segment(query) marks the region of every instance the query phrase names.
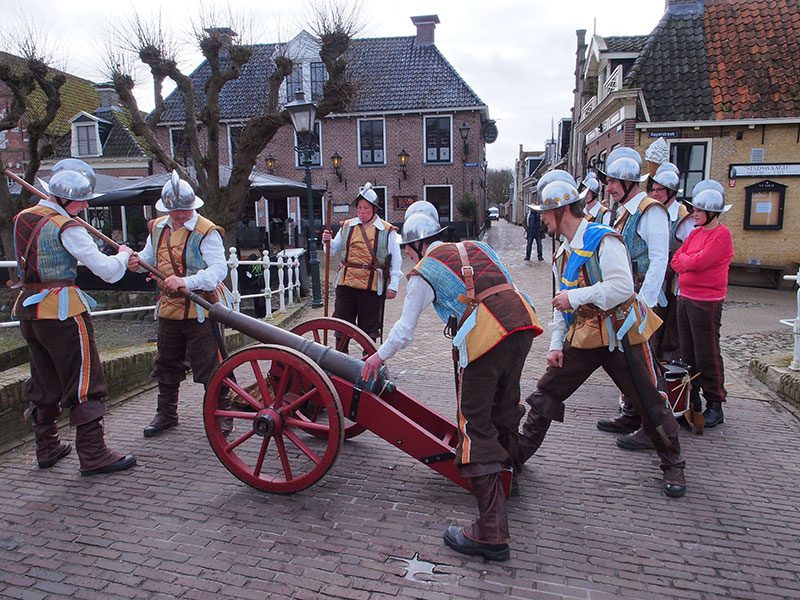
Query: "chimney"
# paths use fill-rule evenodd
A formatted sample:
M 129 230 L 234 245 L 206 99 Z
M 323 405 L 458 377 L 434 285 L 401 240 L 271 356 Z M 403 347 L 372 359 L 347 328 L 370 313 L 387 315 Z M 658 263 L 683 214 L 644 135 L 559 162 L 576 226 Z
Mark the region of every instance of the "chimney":
M 119 98 L 112 82 L 104 82 L 102 83 L 93 84 L 98 94 L 100 108 L 119 106 Z
M 691 12 L 695 10 L 702 10 L 704 5 L 704 0 L 665 0 L 665 12 L 668 11 L 674 13 L 682 13 Z
M 416 39 L 415 37 L 414 45 L 419 46 L 425 46 L 434 45 L 434 32 L 436 24 L 441 23 L 437 15 L 426 15 L 420 16 L 411 17 L 412 23 L 414 23 L 417 29 Z

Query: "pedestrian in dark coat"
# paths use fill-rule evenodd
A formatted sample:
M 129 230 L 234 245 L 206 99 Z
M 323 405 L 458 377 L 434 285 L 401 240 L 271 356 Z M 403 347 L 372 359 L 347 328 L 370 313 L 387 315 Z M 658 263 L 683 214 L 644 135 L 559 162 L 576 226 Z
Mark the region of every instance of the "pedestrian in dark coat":
M 541 225 L 540 216 L 538 212 L 530 210 L 527 217 L 526 224 L 526 238 L 527 240 L 525 260 L 530 260 L 533 241 L 536 241 L 538 261 L 542 261 L 543 259 L 541 233 Z

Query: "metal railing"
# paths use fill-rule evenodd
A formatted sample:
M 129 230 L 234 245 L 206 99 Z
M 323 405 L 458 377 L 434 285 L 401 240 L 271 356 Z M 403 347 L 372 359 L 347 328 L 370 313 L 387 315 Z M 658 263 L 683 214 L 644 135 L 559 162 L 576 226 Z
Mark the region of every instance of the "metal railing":
M 794 345 L 792 362 L 789 366 L 790 370 L 800 371 L 800 287 L 798 286 L 797 297 L 797 316 L 793 319 L 781 319 L 780 323 L 793 327 L 794 341 Z M 782 279 L 795 281 L 800 286 L 800 268 L 796 275 L 784 275 Z
M 266 313 L 265 319 L 273 320 L 273 300 L 277 300 L 277 312 L 285 312 L 287 307 L 294 306 L 300 299 L 301 280 L 300 273 L 300 257 L 305 253 L 304 249 L 291 257 L 278 255 L 274 261 L 270 261 L 268 252 L 264 251 L 260 260 L 240 260 L 236 250 L 233 246 L 229 251 L 227 262 L 231 284 L 231 291 L 233 298 L 233 310 L 240 312 L 242 300 L 260 298 L 264 298 Z M 248 294 L 241 294 L 238 267 L 261 265 L 264 279 L 264 288 L 261 292 Z M 92 317 L 155 310 L 157 305 L 147 305 L 96 311 L 90 312 Z M 270 267 L 276 267 L 278 284 L 275 290 L 270 289 L 272 284 Z M 0 261 L 0 268 L 16 268 L 16 261 Z M 12 321 L 0 323 L 0 329 L 19 326 L 19 321 Z

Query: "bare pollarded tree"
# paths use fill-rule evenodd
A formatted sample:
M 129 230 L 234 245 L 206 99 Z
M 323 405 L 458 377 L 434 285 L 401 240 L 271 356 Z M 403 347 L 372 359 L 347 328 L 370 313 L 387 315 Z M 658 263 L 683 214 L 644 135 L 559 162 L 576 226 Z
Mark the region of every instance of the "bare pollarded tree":
M 3 104 L 0 108 L 0 136 L 5 138 L 7 132 L 19 127 L 25 141 L 25 156 L 22 162 L 23 178 L 32 184 L 42 162 L 53 154 L 55 138 L 50 129 L 61 106 L 61 90 L 66 82 L 66 74 L 53 68 L 51 52 L 47 49 L 50 45 L 45 29 L 33 19 L 22 12 L 5 20 L 0 35 L 8 52 L 0 52 L 0 88 L 4 87 L 3 94 Z M 0 254 L 7 259 L 13 258 L 13 219 L 16 214 L 31 204 L 31 193 L 24 189 L 17 195 L 11 194 L 6 177 L 2 176 L 0 183 Z M 0 149 L 0 167 L 5 167 L 7 163 Z
M 231 242 L 235 234 L 235 227 L 243 215 L 249 187 L 249 177 L 259 155 L 281 127 L 291 124 L 290 118 L 281 104 L 279 94 L 283 82 L 296 65 L 286 51 L 279 51 L 271 58 L 273 64 L 266 86 L 265 101 L 244 124 L 233 161 L 231 177 L 226 185 L 221 185 L 219 173 L 220 161 L 220 96 L 226 84 L 240 77 L 242 68 L 253 58 L 253 46 L 238 42 L 231 26 L 220 27 L 221 15 L 205 15 L 192 25 L 192 36 L 206 63 L 206 76 L 201 80 L 185 74 L 178 65 L 177 52 L 179 45 L 170 38 L 159 20 L 148 22 L 136 15 L 127 31 L 116 31 L 116 45 L 108 54 L 107 67 L 121 102 L 131 113 L 133 132 L 146 142 L 155 159 L 168 170 L 176 169 L 205 201 L 205 213 L 228 232 L 226 242 Z M 318 117 L 345 110 L 355 91 L 355 85 L 348 80 L 345 57 L 352 37 L 359 29 L 360 3 L 318 3 L 311 11 L 310 27 L 320 46 L 320 57 L 328 72 L 318 110 Z M 184 139 L 193 169 L 188 169 L 173 157 L 158 135 L 158 125 L 166 109 L 164 87 L 168 80 L 174 84 L 185 109 Z M 140 112 L 134 93 L 133 60 L 143 62 L 153 79 L 154 110 L 146 116 Z M 229 13 L 225 20 L 230 24 L 234 19 Z

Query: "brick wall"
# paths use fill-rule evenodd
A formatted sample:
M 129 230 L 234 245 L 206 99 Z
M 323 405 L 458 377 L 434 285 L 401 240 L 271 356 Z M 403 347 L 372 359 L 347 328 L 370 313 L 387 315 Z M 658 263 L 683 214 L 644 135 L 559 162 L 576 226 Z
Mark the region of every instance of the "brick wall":
M 486 151 L 480 135 L 481 126 L 480 115 L 476 112 L 448 113 L 444 110 L 441 115 L 453 114 L 452 141 L 452 162 L 447 164 L 424 164 L 423 116 L 419 114 L 385 116 L 385 166 L 358 166 L 358 119 L 354 117 L 327 118 L 322 121 L 322 166 L 311 168 L 313 185 L 325 187 L 331 191 L 334 204 L 350 203 L 356 196 L 361 185 L 368 181 L 375 186 L 386 187 L 389 211 L 385 217 L 392 222 L 402 222 L 404 210 L 394 210 L 392 200 L 393 196 L 412 196 L 419 200 L 424 199 L 424 185 L 452 185 L 453 220 L 464 220 L 457 212 L 457 203 L 465 192 L 470 192 L 480 201 L 483 196 L 483 183 L 485 176 L 482 167 L 465 167 L 463 162 L 483 164 Z M 256 169 L 267 173 L 264 157 L 271 154 L 275 157 L 274 175 L 304 182 L 304 169 L 296 166 L 293 129 L 287 125 L 281 129 L 261 154 L 256 164 Z M 463 161 L 462 144 L 458 128 L 464 121 L 470 125 L 468 141 L 469 153 L 467 160 Z M 342 183 L 333 170 L 330 157 L 337 152 L 342 158 Z M 228 160 L 228 135 L 221 133 L 221 161 L 224 165 Z M 399 164 L 398 155 L 403 149 L 410 155 L 404 180 Z M 349 214 L 336 213 L 334 219 L 341 220 L 356 215 L 352 208 Z M 165 130 L 159 130 L 159 137 L 162 143 L 169 143 Z M 163 167 L 157 165 L 155 171 L 163 171 Z
M 722 220 L 731 231 L 734 239 L 735 253 L 733 262 L 747 262 L 752 259 L 760 260 L 762 264 L 780 265 L 791 271 L 795 271 L 800 260 L 800 238 L 797 234 L 800 229 L 800 177 L 741 177 L 736 179 L 734 187 L 729 187 L 729 164 L 750 164 L 752 148 L 764 148 L 764 163 L 800 163 L 800 132 L 797 124 L 757 126 L 752 130 L 746 126 L 706 127 L 696 130 L 692 128 L 678 130 L 679 138 L 667 141 L 673 142 L 695 139 L 710 139 L 711 156 L 709 177 L 718 181 L 726 188 L 726 203 L 733 205 L 731 210 L 723 215 Z M 782 230 L 744 230 L 746 187 L 768 179 L 788 187 L 786 191 Z M 636 149 L 642 154 L 653 140 L 640 131 L 637 136 Z M 741 134 L 742 139 L 737 141 L 737 134 Z

